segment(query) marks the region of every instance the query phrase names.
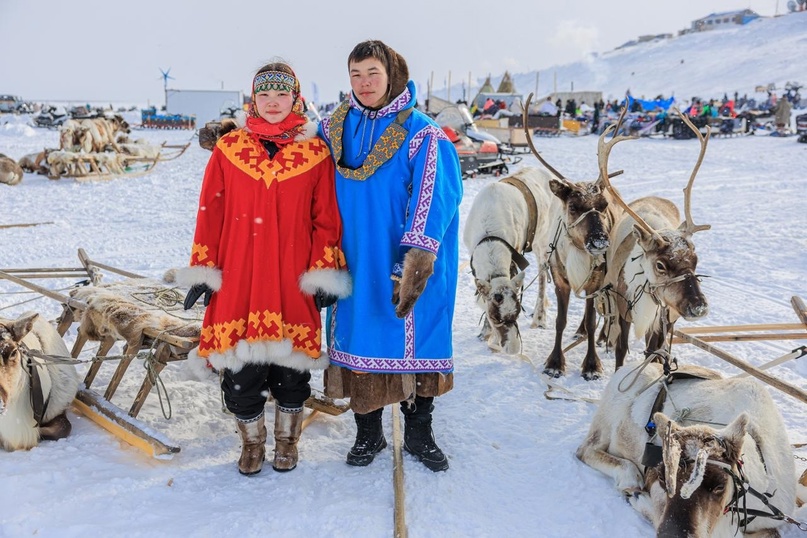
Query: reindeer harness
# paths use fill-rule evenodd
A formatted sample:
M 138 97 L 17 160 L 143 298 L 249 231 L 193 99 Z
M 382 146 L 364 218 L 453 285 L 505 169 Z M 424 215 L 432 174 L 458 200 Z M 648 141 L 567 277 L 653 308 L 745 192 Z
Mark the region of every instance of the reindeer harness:
M 35 360 L 34 356 L 26 345 L 21 342 L 18 345 L 20 354 L 27 357 L 27 364 L 24 369 L 29 378 L 29 388 L 33 417 L 37 427 L 40 427 L 46 414 L 49 402 L 50 392 L 50 387 L 52 383 L 48 370 L 42 362 Z
M 538 220 L 538 210 L 536 201 L 534 196 L 525 182 L 514 176 L 501 179 L 499 183 L 504 183 L 516 187 L 522 194 L 527 204 L 528 208 L 529 222 L 527 230 L 527 236 L 523 248 L 523 252 L 532 252 L 532 245 Z
M 505 240 L 497 236 L 490 235 L 486 236 L 475 245 L 478 246 L 486 242 L 497 241 L 505 245 L 510 252 L 512 261 L 510 278 L 516 274 L 516 267 L 522 271 L 528 267 L 529 263 L 522 253 L 532 252 L 532 243 L 537 225 L 538 213 L 537 204 L 533 194 L 525 183 L 516 177 L 511 176 L 500 180 L 500 183 L 504 183 L 515 187 L 520 191 L 526 202 L 528 207 L 528 226 L 525 241 L 520 252 Z M 473 265 L 473 253 L 471 256 L 471 265 L 472 273 L 476 277 Z

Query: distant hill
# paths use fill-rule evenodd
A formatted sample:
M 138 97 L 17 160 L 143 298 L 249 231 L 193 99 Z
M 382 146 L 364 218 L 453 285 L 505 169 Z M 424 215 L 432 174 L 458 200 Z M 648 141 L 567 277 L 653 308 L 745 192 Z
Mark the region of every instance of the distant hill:
M 779 95 L 787 81 L 798 81 L 807 85 L 807 12 L 797 12 L 773 18 L 761 18 L 743 26 L 695 33 L 626 46 L 604 53 L 595 53 L 582 61 L 540 70 L 537 96 L 550 94 L 557 79 L 557 91 L 582 90 L 602 91 L 605 98 L 620 98 L 628 88 L 635 97 L 674 96 L 683 101 L 695 96 L 708 98 L 734 94 L 754 96 L 756 86 L 774 83 Z M 536 76 L 534 72 L 511 74 L 516 90 L 526 95 L 535 90 Z M 493 86 L 497 88 L 503 74 L 492 77 Z M 460 85 L 452 90 L 452 95 L 460 95 Z M 436 92 L 438 96 L 445 97 L 445 92 Z M 807 97 L 807 88 L 800 92 Z

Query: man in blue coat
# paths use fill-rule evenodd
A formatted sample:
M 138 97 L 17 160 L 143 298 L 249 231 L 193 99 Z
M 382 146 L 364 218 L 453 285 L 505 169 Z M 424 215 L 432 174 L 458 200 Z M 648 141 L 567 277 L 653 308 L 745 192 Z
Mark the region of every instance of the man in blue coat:
M 462 196 L 462 179 L 456 150 L 440 128 L 416 108 L 415 84 L 408 80 L 408 68 L 403 57 L 379 40 L 358 43 L 347 60 L 353 93 L 320 126 L 320 133 L 330 146 L 336 165 L 336 194 L 343 225 L 342 246 L 354 284 L 352 297 L 339 300 L 329 312 L 328 334 L 330 366 L 326 374 L 326 394 L 338 398 L 349 397 L 357 425 L 357 437 L 346 463 L 366 467 L 386 445 L 381 419 L 384 405 L 400 402 L 405 418 L 404 448 L 435 472 L 448 469 L 448 461 L 434 440 L 431 424 L 434 398 L 453 388 L 452 323 L 458 270 L 459 206 Z

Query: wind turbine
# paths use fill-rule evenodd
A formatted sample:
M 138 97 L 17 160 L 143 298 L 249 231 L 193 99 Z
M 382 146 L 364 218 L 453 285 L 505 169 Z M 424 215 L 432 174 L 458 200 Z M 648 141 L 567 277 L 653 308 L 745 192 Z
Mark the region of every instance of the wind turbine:
M 164 103 L 166 110 L 167 108 L 167 85 L 169 79 L 175 80 L 175 78 L 170 75 L 170 67 L 166 70 L 161 69 L 163 68 L 159 68 L 164 82 L 164 94 L 165 98 Z

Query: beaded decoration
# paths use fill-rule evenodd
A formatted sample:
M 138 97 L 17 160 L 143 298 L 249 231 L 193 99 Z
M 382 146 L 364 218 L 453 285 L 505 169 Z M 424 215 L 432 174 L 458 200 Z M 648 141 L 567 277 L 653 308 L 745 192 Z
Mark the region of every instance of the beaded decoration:
M 296 77 L 285 72 L 277 71 L 266 71 L 256 75 L 253 82 L 253 94 L 263 91 L 273 90 L 278 91 L 285 91 L 297 94 L 299 93 L 299 83 Z

